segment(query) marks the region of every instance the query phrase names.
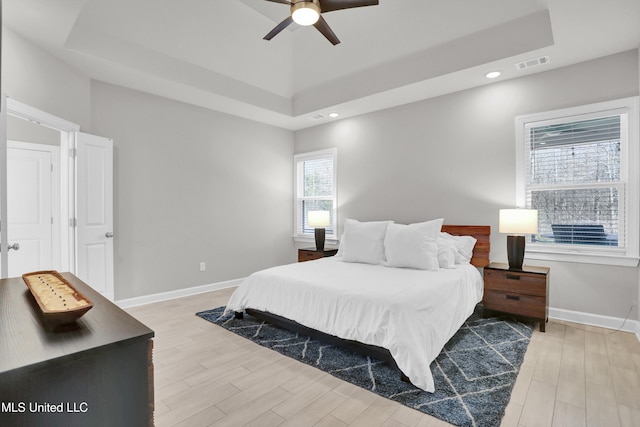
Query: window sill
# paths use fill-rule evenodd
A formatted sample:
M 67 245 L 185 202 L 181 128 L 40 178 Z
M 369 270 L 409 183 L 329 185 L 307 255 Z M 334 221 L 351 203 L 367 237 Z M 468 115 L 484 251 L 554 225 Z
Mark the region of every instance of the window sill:
M 621 252 L 612 252 L 608 253 L 602 252 L 588 252 L 576 250 L 572 251 L 565 250 L 563 251 L 556 248 L 532 247 L 534 245 L 528 245 L 526 249 L 526 258 L 531 259 L 554 261 L 558 261 L 580 263 L 606 265 L 626 267 L 637 267 L 640 259 L 638 256 L 629 256 Z
M 293 236 L 293 238 L 295 242 L 307 243 L 313 243 L 315 246 L 315 237 L 313 236 Z M 325 240 L 325 244 L 337 247 L 339 243 L 338 239 L 334 237 L 326 236 Z

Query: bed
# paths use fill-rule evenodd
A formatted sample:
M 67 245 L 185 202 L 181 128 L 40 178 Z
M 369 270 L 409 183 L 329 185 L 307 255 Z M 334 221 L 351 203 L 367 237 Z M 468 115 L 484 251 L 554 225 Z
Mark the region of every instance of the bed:
M 489 226 L 465 226 L 443 225 L 440 219 L 436 222 L 438 235 L 456 239 L 471 235 L 473 242 L 466 258 L 446 268 L 411 268 L 410 264 L 402 268 L 391 264 L 395 259 L 389 251 L 391 230 L 401 230 L 405 237 L 415 235 L 415 229 L 401 228 L 395 225 L 387 227 L 385 242 L 389 257 L 380 263 L 349 261 L 349 252 L 339 252 L 337 256 L 306 262 L 274 267 L 251 274 L 233 293 L 226 307 L 226 312 L 233 312 L 240 318 L 244 313 L 263 318 L 284 327 L 297 330 L 332 344 L 347 346 L 355 350 L 395 364 L 405 378 L 418 387 L 429 392 L 435 391 L 430 365 L 447 342 L 473 312 L 483 293 L 482 277 L 477 268 L 489 264 Z M 348 241 L 344 235 L 341 245 L 353 248 L 357 247 L 355 237 Z M 432 221 L 413 225 L 420 227 L 427 223 L 433 229 Z

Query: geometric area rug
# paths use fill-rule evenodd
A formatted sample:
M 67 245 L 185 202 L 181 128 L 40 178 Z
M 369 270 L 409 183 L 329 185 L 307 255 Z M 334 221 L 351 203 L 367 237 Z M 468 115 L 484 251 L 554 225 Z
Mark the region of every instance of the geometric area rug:
M 524 323 L 511 318 L 482 317 L 482 306 L 477 306 L 475 311 L 447 344 L 430 366 L 435 382 L 435 393 L 429 393 L 401 380 L 399 371 L 387 363 L 335 346 L 277 327 L 246 314 L 243 319 L 235 319 L 233 314 L 222 317 L 224 306 L 195 314 L 230 331 L 287 356 L 316 367 L 337 377 L 390 399 L 458 426 L 490 427 L 499 425 L 502 418 L 533 330 L 533 323 Z

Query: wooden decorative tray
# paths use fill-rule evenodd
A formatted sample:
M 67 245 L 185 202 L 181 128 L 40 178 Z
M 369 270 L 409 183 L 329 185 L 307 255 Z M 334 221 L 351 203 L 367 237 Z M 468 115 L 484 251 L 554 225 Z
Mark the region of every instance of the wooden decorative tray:
M 45 318 L 53 323 L 59 324 L 73 322 L 93 307 L 93 303 L 89 299 L 79 292 L 62 276 L 56 270 L 50 271 L 40 271 L 23 274 L 22 277 L 38 304 Z

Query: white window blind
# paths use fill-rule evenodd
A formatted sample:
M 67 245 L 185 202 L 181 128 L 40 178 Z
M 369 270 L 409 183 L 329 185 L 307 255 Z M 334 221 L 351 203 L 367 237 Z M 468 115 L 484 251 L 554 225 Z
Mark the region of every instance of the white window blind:
M 638 251 L 637 225 L 638 221 L 638 196 L 632 193 L 638 191 L 638 174 L 632 170 L 638 168 L 637 132 L 630 132 L 630 121 L 637 127 L 637 117 L 631 121 L 630 109 L 638 103 L 605 103 L 517 118 L 520 133 L 521 157 L 519 198 L 524 206 L 538 210 L 538 234 L 532 237 L 529 247 L 532 251 L 608 256 L 637 257 Z
M 606 117 L 548 125 L 533 124 L 527 126 L 529 167 L 528 180 L 527 203 L 531 208 L 538 210 L 539 226 L 538 240 L 556 244 L 602 245 L 624 247 L 625 242 L 625 196 L 626 183 L 621 179 L 621 143 L 620 138 L 621 114 Z
M 294 156 L 296 182 L 295 195 L 295 210 L 294 214 L 295 222 L 294 237 L 313 237 L 315 228 L 308 225 L 308 211 L 330 211 L 330 226 L 325 227 L 327 238 L 336 239 L 336 190 L 337 176 L 336 171 L 337 149 L 330 149 L 315 152 L 300 154 Z

